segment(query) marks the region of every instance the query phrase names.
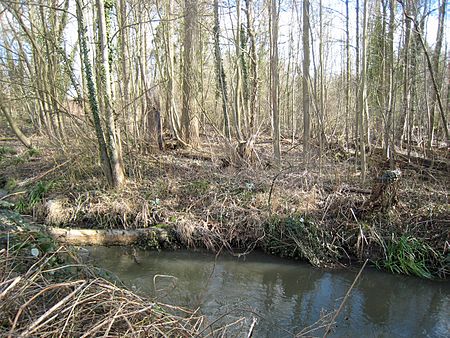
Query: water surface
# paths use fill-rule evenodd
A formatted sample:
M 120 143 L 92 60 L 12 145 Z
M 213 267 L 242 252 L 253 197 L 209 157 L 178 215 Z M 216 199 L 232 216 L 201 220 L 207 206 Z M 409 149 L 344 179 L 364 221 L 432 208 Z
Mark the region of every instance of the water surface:
M 142 293 L 157 297 L 159 301 L 198 309 L 212 321 L 224 315 L 223 320 L 230 321 L 246 315 L 249 328 L 253 317 L 258 318 L 254 337 L 291 337 L 317 321 L 323 314 L 339 307 L 342 300 L 358 271 L 326 271 L 314 268 L 307 264 L 285 260 L 259 253 L 253 253 L 242 259 L 226 255 L 216 256 L 206 253 L 188 251 L 164 252 L 150 252 L 138 251 L 135 260 L 128 249 L 96 247 L 89 248 L 91 260 L 97 265 L 114 273 L 130 287 Z M 450 337 L 450 283 L 427 281 L 412 277 L 396 276 L 367 268 L 357 283 L 338 318 L 330 337 Z M 313 336 L 323 336 L 323 330 L 314 332 Z

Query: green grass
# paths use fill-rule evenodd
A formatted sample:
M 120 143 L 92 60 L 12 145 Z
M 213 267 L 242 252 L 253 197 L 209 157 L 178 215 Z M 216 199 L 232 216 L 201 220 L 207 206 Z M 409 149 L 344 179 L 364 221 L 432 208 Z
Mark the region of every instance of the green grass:
M 27 150 L 26 155 L 29 159 L 30 158 L 34 157 L 39 156 L 41 155 L 41 151 L 35 148 L 32 148 Z
M 16 205 L 15 210 L 20 213 L 26 213 L 30 212 L 33 208 L 35 206 L 41 201 L 50 190 L 53 186 L 53 182 L 51 180 L 50 182 L 40 181 L 33 187 L 27 193 L 26 197 L 20 199 Z
M 17 154 L 17 152 L 14 148 L 6 146 L 0 146 L 0 159 L 5 156 L 8 155 L 13 155 Z
M 185 185 L 182 189 L 184 193 L 188 195 L 197 196 L 202 195 L 208 192 L 211 183 L 206 180 L 195 180 Z
M 17 180 L 14 178 L 8 178 L 4 186 L 4 187 L 8 192 L 12 192 L 17 186 Z
M 341 256 L 336 247 L 333 243 L 333 239 L 325 232 L 321 230 L 319 225 L 312 220 L 300 214 L 295 214 L 285 217 L 274 217 L 265 224 L 265 238 L 264 249 L 269 253 L 285 257 L 296 259 L 305 259 L 315 266 L 325 266 L 337 262 Z
M 430 263 L 437 254 L 435 252 L 429 245 L 414 237 L 402 235 L 401 237 L 397 238 L 393 236 L 387 245 L 387 259 L 380 264 L 393 273 L 405 274 L 418 276 L 422 278 L 432 278 L 432 273 L 429 268 Z

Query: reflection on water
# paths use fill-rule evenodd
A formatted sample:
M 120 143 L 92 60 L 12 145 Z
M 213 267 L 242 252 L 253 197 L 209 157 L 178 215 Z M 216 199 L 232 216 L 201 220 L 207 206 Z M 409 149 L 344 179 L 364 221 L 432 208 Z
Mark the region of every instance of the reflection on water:
M 228 321 L 243 315 L 249 317 L 256 316 L 260 318 L 255 330 L 255 337 L 289 337 L 317 321 L 324 312 L 337 308 L 356 275 L 357 271 L 325 271 L 303 264 L 255 253 L 240 259 L 223 255 L 217 258 L 209 254 L 183 251 L 173 252 L 138 252 L 138 265 L 126 249 L 96 247 L 89 249 L 93 261 L 98 265 L 116 274 L 129 286 L 139 291 L 156 297 L 161 301 L 194 308 L 198 308 L 212 320 L 225 314 Z M 330 336 L 341 337 L 448 337 L 450 332 L 450 283 L 426 281 L 414 278 L 390 275 L 367 268 L 348 299 L 344 308 L 337 320 L 337 326 Z M 317 331 L 315 335 L 322 336 L 324 331 Z

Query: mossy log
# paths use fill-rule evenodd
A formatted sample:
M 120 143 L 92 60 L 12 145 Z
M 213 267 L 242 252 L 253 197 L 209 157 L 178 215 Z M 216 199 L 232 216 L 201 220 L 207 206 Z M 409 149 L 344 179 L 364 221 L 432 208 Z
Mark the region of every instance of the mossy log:
M 157 241 L 162 246 L 170 242 L 169 232 L 165 229 L 153 227 L 142 229 L 129 229 L 125 230 L 115 229 L 73 229 L 67 228 L 47 227 L 47 231 L 55 240 L 72 245 L 103 245 L 107 246 L 118 245 L 125 246 L 139 243 L 141 241 L 147 241 L 149 238 Z

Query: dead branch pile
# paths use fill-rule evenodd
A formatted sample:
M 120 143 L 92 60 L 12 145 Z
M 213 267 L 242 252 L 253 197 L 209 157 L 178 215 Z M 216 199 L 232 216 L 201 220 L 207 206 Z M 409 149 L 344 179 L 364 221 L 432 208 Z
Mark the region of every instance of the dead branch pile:
M 11 252 L 8 248 L 0 250 L 0 337 L 91 337 L 96 336 L 121 337 L 125 336 L 140 337 L 165 337 L 169 336 L 186 337 L 214 335 L 219 333 L 208 326 L 204 317 L 195 312 L 169 305 L 160 304 L 139 296 L 104 279 L 95 276 L 90 268 L 79 264 L 55 265 L 55 260 L 58 256 L 71 254 L 61 248 L 54 253 L 40 258 Z

